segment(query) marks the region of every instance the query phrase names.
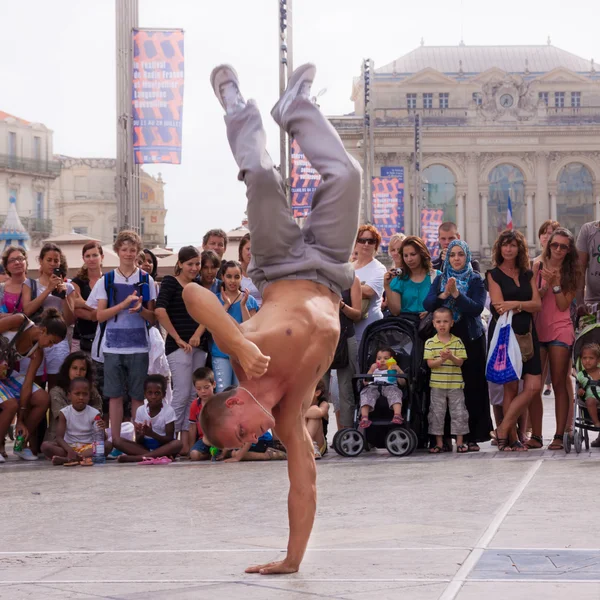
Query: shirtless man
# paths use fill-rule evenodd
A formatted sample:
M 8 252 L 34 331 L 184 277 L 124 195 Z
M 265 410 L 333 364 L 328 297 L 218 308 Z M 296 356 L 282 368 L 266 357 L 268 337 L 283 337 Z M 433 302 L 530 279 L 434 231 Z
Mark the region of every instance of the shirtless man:
M 211 76 L 211 83 L 227 114 L 225 118 L 229 143 L 239 168 L 239 177 L 247 186 L 249 228 L 252 242 L 252 258 L 248 272 L 264 298 L 261 311 L 240 326 L 228 315 L 215 295 L 198 285 L 186 286 L 183 296 L 189 313 L 211 331 L 219 348 L 229 355 L 240 384 L 236 389 L 213 396 L 201 412 L 201 428 L 213 445 L 223 448 L 235 448 L 256 440 L 266 429 L 273 428 L 287 450 L 290 486 L 288 508 L 290 532 L 285 560 L 247 568 L 246 572 L 263 574 L 292 573 L 298 571 L 311 533 L 316 507 L 316 474 L 312 441 L 305 426 L 304 412 L 310 406 L 316 385 L 331 364 L 339 336 L 339 312 L 341 291 L 351 287 L 354 277 L 352 266 L 348 262 L 357 230 L 360 196 L 360 166 L 347 154 L 337 133 L 308 97 L 316 69 L 311 64 L 301 66 L 292 74 L 287 89 L 271 112 L 276 122 L 298 141 L 306 157 L 322 176 L 322 181 L 314 196 L 311 213 L 302 229 L 293 220 L 286 198 L 282 180 L 266 150 L 266 139 L 259 111 L 253 101 L 244 102 L 235 71 L 227 65 L 216 67 Z

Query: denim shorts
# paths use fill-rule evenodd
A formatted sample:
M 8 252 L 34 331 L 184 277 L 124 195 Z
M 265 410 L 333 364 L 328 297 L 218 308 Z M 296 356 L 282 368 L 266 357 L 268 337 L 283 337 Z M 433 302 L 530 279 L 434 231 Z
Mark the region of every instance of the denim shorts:
M 115 398 L 124 397 L 127 392 L 133 400 L 143 401 L 144 397 L 144 383 L 148 370 L 148 353 L 121 354 L 105 353 L 104 354 L 104 395 L 110 398 Z
M 558 340 L 552 340 L 554 341 L 546 342 L 540 342 L 540 346 L 546 349 L 551 346 L 557 347 L 561 347 L 569 349 L 571 348 L 571 346 L 565 343 Z
M 196 451 L 201 453 L 202 454 L 209 454 L 210 452 L 210 447 L 204 443 L 202 439 L 198 439 L 192 447 L 191 451 Z

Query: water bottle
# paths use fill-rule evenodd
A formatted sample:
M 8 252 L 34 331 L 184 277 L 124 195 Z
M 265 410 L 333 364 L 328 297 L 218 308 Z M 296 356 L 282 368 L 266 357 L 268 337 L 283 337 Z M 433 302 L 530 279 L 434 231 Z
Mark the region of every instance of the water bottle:
M 21 452 L 23 449 L 25 438 L 22 434 L 19 434 L 16 438 L 14 445 L 14 449 L 13 447 L 14 452 Z
M 94 420 L 93 435 L 93 464 L 104 464 L 106 461 L 104 440 L 105 436 L 104 429 L 98 425 L 101 420 L 100 415 L 97 415 Z
M 397 361 L 392 357 L 386 360 L 386 365 L 388 368 L 387 375 L 388 373 L 388 382 L 391 383 L 396 383 L 397 381 L 396 371 L 393 367 L 397 365 Z

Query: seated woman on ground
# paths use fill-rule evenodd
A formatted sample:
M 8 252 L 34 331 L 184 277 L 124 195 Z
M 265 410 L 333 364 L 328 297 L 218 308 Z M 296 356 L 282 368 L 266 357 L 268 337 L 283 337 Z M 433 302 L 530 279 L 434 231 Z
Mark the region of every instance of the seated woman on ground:
M 175 439 L 175 423 L 176 417 L 173 409 L 163 402 L 166 393 L 167 379 L 161 375 L 148 375 L 144 382 L 145 403 L 137 409 L 134 422 L 135 432 L 135 442 L 120 438 L 114 445 L 125 454 L 118 456 L 118 462 L 140 462 L 150 459 L 169 457 L 174 457 L 182 450 L 182 442 Z
M 25 441 L 23 450 L 14 452 L 19 458 L 30 461 L 38 459 L 39 443 L 36 436 L 37 427 L 46 414 L 49 404 L 48 394 L 34 383 L 36 373 L 44 358 L 44 350 L 62 342 L 66 338 L 67 326 L 56 308 L 48 308 L 42 315 L 38 326 L 22 314 L 11 315 L 0 320 L 0 335 L 6 343 L 12 343 L 12 356 L 1 365 L 4 374 L 0 379 L 0 440 L 4 438 L 16 414 L 17 422 L 14 434 L 23 436 Z M 31 359 L 24 375 L 11 371 L 15 366 L 14 361 L 21 361 L 26 358 Z M 0 463 L 5 462 L 4 457 L 0 456 Z
M 56 430 L 56 441 L 47 441 L 43 443 L 41 448 L 46 457 L 52 460 L 52 465 L 74 466 L 80 464 L 84 466 L 92 466 L 92 461 L 94 434 L 94 427 L 100 427 L 104 432 L 105 424 L 101 419 L 99 411 L 89 405 L 92 387 L 90 381 L 84 377 L 76 377 L 69 382 L 68 397 L 69 404 L 60 410 Z M 105 440 L 105 454 L 109 453 L 111 449 L 110 444 Z
M 56 426 L 62 409 L 69 405 L 69 392 L 70 382 L 77 378 L 86 378 L 90 384 L 90 393 L 89 406 L 95 409 L 102 415 L 102 399 L 94 384 L 94 373 L 91 359 L 88 354 L 82 351 L 78 351 L 69 354 L 61 366 L 58 374 L 57 385 L 50 392 L 50 420 L 46 435 L 46 441 L 54 441 L 56 433 Z
M 327 430 L 329 414 L 329 404 L 327 396 L 327 391 L 325 382 L 321 379 L 317 384 L 311 405 L 307 410 L 305 414 L 305 424 L 313 442 L 315 459 L 320 459 L 327 451 Z

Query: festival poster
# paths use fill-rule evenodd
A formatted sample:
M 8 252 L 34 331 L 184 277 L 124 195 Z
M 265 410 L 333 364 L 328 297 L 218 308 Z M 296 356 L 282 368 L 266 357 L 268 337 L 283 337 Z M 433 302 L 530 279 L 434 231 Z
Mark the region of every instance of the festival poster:
M 404 231 L 404 185 L 403 178 L 393 177 L 373 177 L 371 186 L 372 206 L 372 222 L 382 235 L 381 251 L 385 252 L 392 234 Z
M 381 177 L 388 177 L 397 178 L 402 183 L 404 183 L 404 167 L 400 166 L 382 166 L 380 169 Z
M 136 164 L 160 163 L 181 164 L 183 94 L 184 88 L 184 58 L 183 29 L 165 30 L 133 29 L 133 87 L 132 91 L 133 125 L 133 145 Z
M 292 139 L 290 146 L 290 161 L 291 165 L 290 174 L 291 200 L 292 209 L 294 218 L 307 217 L 310 212 L 313 196 L 321 180 L 321 176 L 312 166 L 303 153 L 296 139 Z
M 440 209 L 421 209 L 421 237 L 424 241 L 433 259 L 437 258 L 439 255 L 438 230 L 443 221 L 444 210 Z

